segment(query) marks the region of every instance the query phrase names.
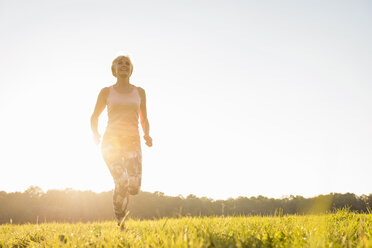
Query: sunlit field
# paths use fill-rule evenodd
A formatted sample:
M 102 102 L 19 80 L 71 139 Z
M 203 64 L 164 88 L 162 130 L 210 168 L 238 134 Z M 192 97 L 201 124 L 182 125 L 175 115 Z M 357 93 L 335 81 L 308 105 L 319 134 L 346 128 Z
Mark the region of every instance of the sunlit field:
M 0 247 L 54 247 L 58 246 L 75 247 L 372 247 L 372 214 L 356 214 L 344 210 L 334 214 L 297 216 L 295 215 L 267 217 L 195 217 L 167 218 L 155 220 L 127 220 L 125 230 L 121 231 L 114 222 L 102 222 L 69 224 L 65 223 L 52 223 L 15 225 L 7 224 L 0 226 Z

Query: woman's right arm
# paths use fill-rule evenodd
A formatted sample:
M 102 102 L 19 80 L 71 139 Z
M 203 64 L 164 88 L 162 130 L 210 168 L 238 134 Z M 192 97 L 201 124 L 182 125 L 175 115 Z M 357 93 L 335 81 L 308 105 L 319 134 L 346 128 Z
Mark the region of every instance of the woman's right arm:
M 106 106 L 106 101 L 108 94 L 108 89 L 109 88 L 105 87 L 100 92 L 98 96 L 94 111 L 91 117 L 91 128 L 94 135 L 94 139 L 97 145 L 100 141 L 100 135 L 98 131 L 98 119 L 101 113 L 102 113 Z

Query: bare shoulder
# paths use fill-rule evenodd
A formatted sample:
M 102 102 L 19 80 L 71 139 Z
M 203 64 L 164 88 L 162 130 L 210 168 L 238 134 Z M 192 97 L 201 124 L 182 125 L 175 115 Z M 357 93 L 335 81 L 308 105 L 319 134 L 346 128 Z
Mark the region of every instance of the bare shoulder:
M 144 99 L 142 100 L 146 99 L 146 97 L 145 90 L 143 88 L 136 86 L 138 92 L 140 97 L 142 98 L 140 99 Z
M 105 87 L 101 89 L 100 94 L 107 95 L 109 91 L 109 87 Z
M 106 99 L 109 94 L 109 87 L 106 87 L 102 88 L 99 94 L 99 98 L 101 98 Z
M 145 95 L 145 90 L 141 87 L 136 86 L 137 89 L 140 95 Z
M 105 87 L 103 88 L 102 88 L 98 96 L 97 103 L 98 104 L 102 104 L 106 103 L 109 93 L 109 87 Z

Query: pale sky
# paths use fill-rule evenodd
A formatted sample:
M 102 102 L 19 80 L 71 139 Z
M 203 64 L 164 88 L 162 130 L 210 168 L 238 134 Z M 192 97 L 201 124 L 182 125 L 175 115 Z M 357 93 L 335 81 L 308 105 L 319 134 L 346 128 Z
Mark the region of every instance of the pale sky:
M 22 191 L 33 185 L 40 186 L 43 190 L 72 188 L 80 190 L 109 191 L 115 186 L 101 155 L 99 147 L 94 144 L 90 127 L 90 119 L 99 90 L 116 82 L 110 71 L 111 61 L 119 54 L 129 55 L 135 67 L 130 82 L 146 90 L 148 114 L 154 146 L 149 148 L 143 144 L 143 174 L 142 191 L 161 191 L 168 195 L 191 194 L 219 199 L 242 196 L 257 196 L 280 197 L 288 195 L 314 196 L 331 192 L 365 194 L 372 193 L 372 46 L 372 1 L 366 1 L 172 1 L 102 1 L 0 0 L 0 191 Z M 105 111 L 101 116 L 99 129 L 103 134 L 107 119 Z

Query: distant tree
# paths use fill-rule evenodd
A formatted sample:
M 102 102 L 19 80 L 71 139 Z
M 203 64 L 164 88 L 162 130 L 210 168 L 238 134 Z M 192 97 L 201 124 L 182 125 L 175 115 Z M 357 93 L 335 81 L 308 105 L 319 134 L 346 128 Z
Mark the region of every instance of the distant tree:
M 359 196 L 351 193 L 341 194 L 335 193 L 308 198 L 293 195 L 280 199 L 268 198 L 263 196 L 230 198 L 226 200 L 215 200 L 205 197 L 199 198 L 192 194 L 185 198 L 180 195 L 176 197 L 167 196 L 162 192 L 157 191 L 153 193 L 144 192 L 132 197 L 129 207 L 131 218 L 145 219 L 186 216 L 217 216 L 262 215 L 289 214 L 323 213 L 346 207 L 353 211 L 364 212 L 371 211 L 372 207 L 372 194 Z M 31 223 L 48 221 L 69 222 L 80 222 L 113 220 L 112 197 L 113 191 L 98 193 L 90 191 L 78 191 L 70 189 L 60 190 L 49 190 L 45 193 L 38 186 L 32 186 L 23 192 L 6 193 L 0 190 L 0 223 L 7 223 L 11 220 L 15 223 Z

